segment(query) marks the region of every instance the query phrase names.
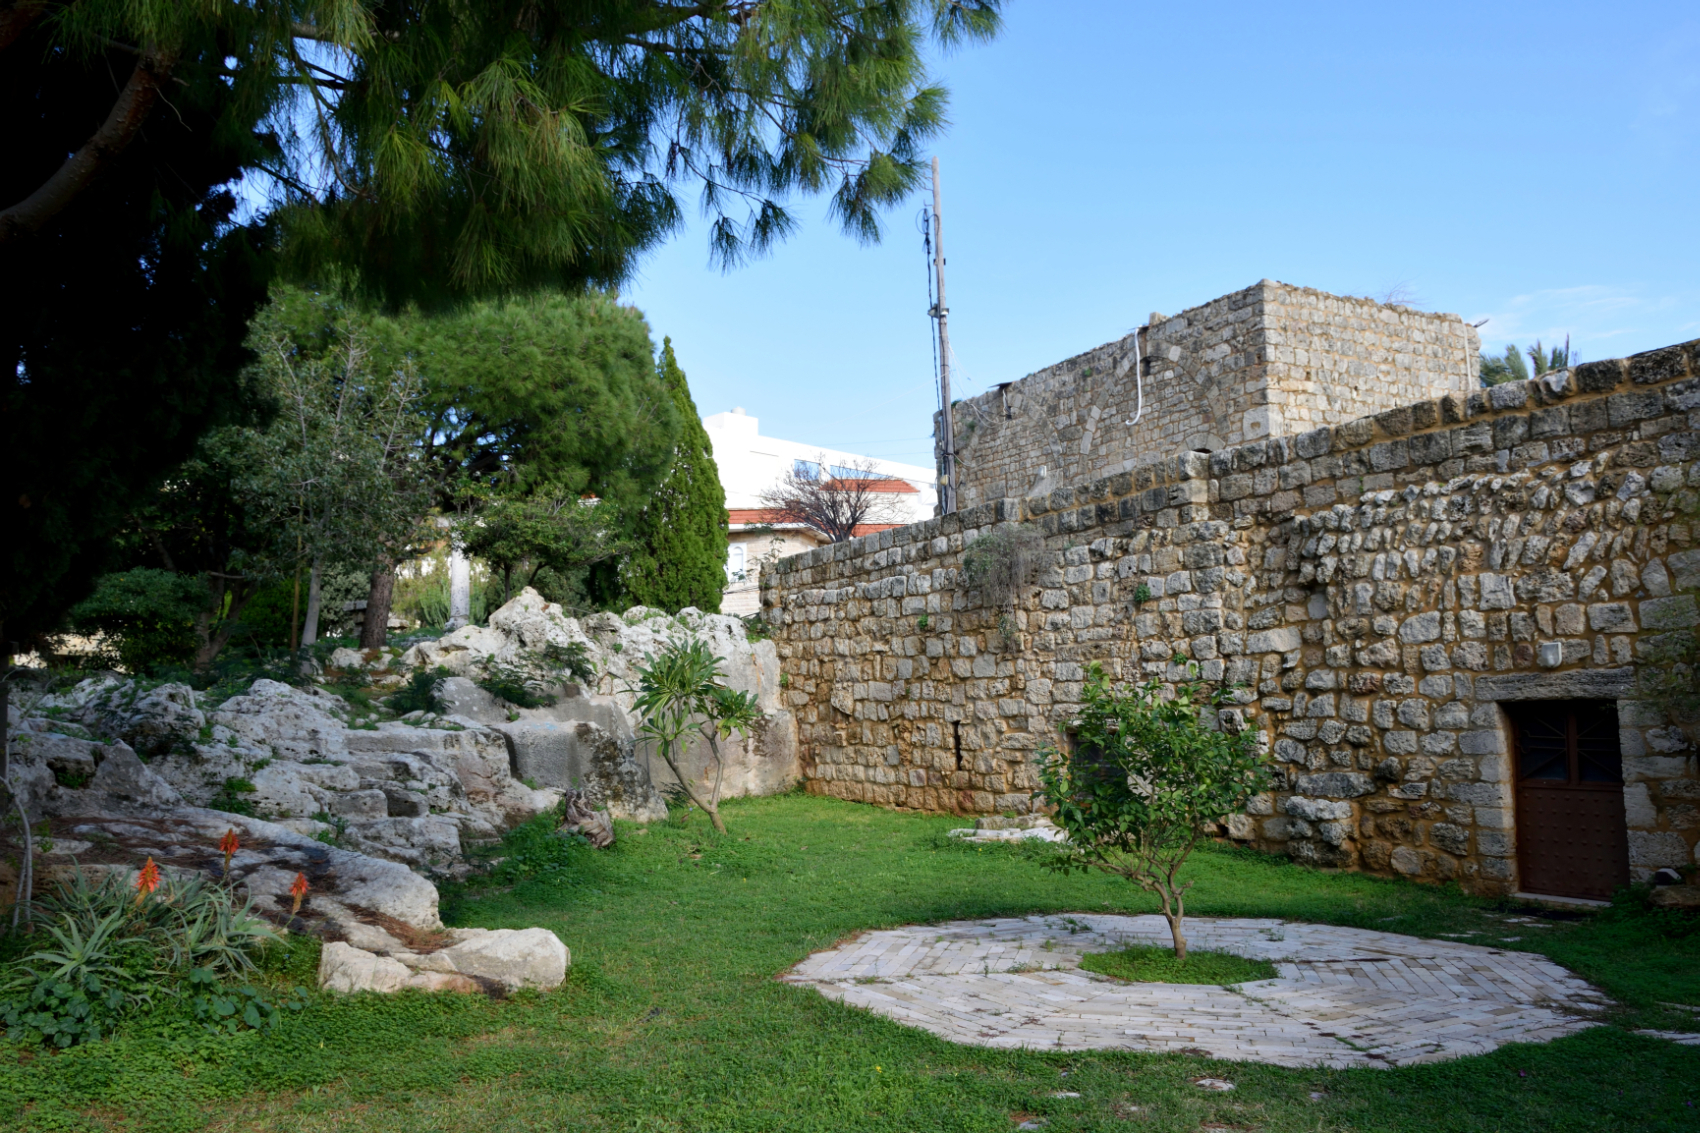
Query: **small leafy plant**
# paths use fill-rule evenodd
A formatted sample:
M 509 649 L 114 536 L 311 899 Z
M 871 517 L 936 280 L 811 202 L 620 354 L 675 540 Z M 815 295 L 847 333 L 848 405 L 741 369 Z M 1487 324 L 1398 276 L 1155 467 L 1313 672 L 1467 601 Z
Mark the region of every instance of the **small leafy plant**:
M 578 681 L 587 685 L 594 685 L 598 676 L 586 642 L 574 641 L 565 644 L 549 643 L 542 650 L 543 659 L 551 664 L 558 665 Z
M 283 1020 L 285 1011 L 301 1011 L 307 1004 L 306 991 L 298 987 L 289 995 L 275 1003 L 247 983 L 230 989 L 222 984 L 212 968 L 196 968 L 189 973 L 188 982 L 191 993 L 187 1002 L 194 1016 L 209 1032 L 234 1034 L 245 1027 L 260 1031 L 271 1031 Z
M 400 716 L 417 711 L 440 713 L 446 708 L 441 698 L 441 682 L 452 675 L 446 667 L 438 666 L 430 670 L 420 669 L 413 674 L 405 684 L 388 698 L 388 707 Z
M 1255 731 L 1212 730 L 1217 706 L 1229 695 L 1229 688 L 1210 689 L 1195 679 L 1177 683 L 1171 696 L 1158 679 L 1136 687 L 1114 684 L 1096 662 L 1088 670 L 1079 713 L 1072 722 L 1072 740 L 1041 750 L 1039 801 L 1054 808 L 1053 821 L 1068 834 L 1068 843 L 1046 864 L 1065 871 L 1094 869 L 1121 877 L 1158 896 L 1171 933 L 1176 960 L 1185 960 L 1184 899 L 1193 882 L 1179 882 L 1178 872 L 1211 826 L 1243 808 L 1250 797 L 1268 788 L 1268 774 Z
M 228 777 L 224 781 L 219 790 L 208 802 L 209 808 L 230 813 L 256 817 L 256 809 L 252 801 L 244 796 L 255 793 L 257 788 L 251 781 L 240 777 Z
M 552 706 L 557 701 L 554 696 L 545 692 L 545 682 L 540 676 L 522 667 L 492 661 L 487 666 L 486 675 L 475 682 L 481 688 L 516 708 L 526 709 Z
M 641 734 L 651 740 L 691 801 L 707 813 L 717 832 L 727 832 L 718 810 L 725 766 L 718 743 L 736 733 L 746 733 L 761 713 L 753 694 L 732 689 L 724 683 L 718 667 L 724 659 L 714 655 L 706 643 L 695 637 L 670 641 L 658 655 L 647 655 L 637 670 L 639 681 L 633 708 L 642 715 Z M 708 741 L 716 768 L 714 783 L 706 798 L 691 785 L 677 763 L 693 733 Z

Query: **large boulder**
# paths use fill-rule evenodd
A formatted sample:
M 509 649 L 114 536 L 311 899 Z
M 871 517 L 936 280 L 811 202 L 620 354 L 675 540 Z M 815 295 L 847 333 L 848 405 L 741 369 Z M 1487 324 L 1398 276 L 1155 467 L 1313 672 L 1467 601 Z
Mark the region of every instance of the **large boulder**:
M 332 759 L 346 755 L 346 702 L 321 689 L 302 690 L 276 681 L 263 679 L 254 682 L 247 692 L 224 701 L 211 715 L 212 722 L 225 728 L 240 742 L 271 751 L 273 758 L 297 760 Z
M 510 990 L 525 988 L 551 989 L 563 982 L 570 957 L 567 947 L 548 929 L 534 927 L 522 930 L 470 928 L 452 932 L 458 941 L 442 952 L 457 972 L 493 981 Z
M 134 751 L 124 743 L 94 745 L 92 754 L 97 767 L 86 791 L 61 791 L 61 796 L 89 794 L 97 797 L 91 801 L 96 808 L 119 813 L 134 813 L 176 807 L 184 802 L 179 792 L 142 762 Z
M 321 954 L 319 981 L 321 989 L 347 993 L 366 991 L 385 993 L 403 990 L 514 991 L 526 988 L 550 990 L 562 984 L 571 958 L 568 949 L 553 932 L 542 928 L 515 930 L 459 929 L 443 934 L 453 944 L 420 952 L 387 933 L 363 927 L 350 934 L 350 940 L 328 942 Z
M 136 731 L 125 707 L 144 706 L 152 720 L 166 715 L 151 697 L 104 675 L 59 698 L 55 717 L 20 716 L 12 747 L 16 761 L 14 776 L 32 815 L 142 815 L 184 807 L 233 809 L 288 828 L 297 836 L 322 840 L 409 866 L 454 875 L 465 874 L 465 847 L 498 840 L 503 832 L 557 806 L 561 791 L 527 786 L 513 776 L 510 743 L 503 734 L 466 719 L 425 727 L 400 722 L 346 727 L 346 702 L 324 691 L 263 680 L 199 718 L 211 720 L 172 741 L 169 750 L 145 763 L 124 743 L 103 743 L 94 732 Z

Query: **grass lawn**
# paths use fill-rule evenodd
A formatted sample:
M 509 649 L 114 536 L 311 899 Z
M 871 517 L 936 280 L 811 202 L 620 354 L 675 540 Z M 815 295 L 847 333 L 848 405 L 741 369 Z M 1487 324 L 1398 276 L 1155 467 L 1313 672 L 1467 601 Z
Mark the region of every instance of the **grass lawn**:
M 1603 1025 L 1554 1044 L 1506 1047 L 1493 1055 L 1410 1069 L 1293 1070 L 1175 1055 L 998 1052 L 954 1045 L 774 980 L 802 957 L 861 929 L 962 918 L 1063 911 L 1154 912 L 1154 901 L 1111 878 L 1048 873 L 1021 847 L 952 844 L 942 833 L 958 822 L 799 796 L 728 803 L 729 837 L 716 838 L 701 815 L 645 829 L 624 824 L 613 850 L 529 851 L 532 875 L 444 899 L 448 921 L 494 927 L 550 926 L 570 945 L 575 963 L 562 989 L 499 1003 L 467 996 L 320 997 L 276 1033 L 205 1039 L 138 1026 L 117 1041 L 45 1055 L 0 1044 L 0 1129 L 171 1129 L 505 1133 L 516 1130 L 873 1131 L 1012 1131 L 1019 1119 L 1045 1117 L 1049 1130 L 1509 1131 L 1700 1130 L 1700 1050 L 1629 1034 L 1631 1027 L 1700 1027 L 1660 1002 L 1700 1003 L 1700 934 L 1670 940 L 1649 919 L 1524 920 L 1525 912 L 1426 886 L 1317 872 L 1239 851 L 1215 848 L 1195 856 L 1189 913 L 1282 917 L 1453 938 L 1541 952 L 1590 979 L 1625 1005 Z M 1207 1093 L 1189 1083 L 1203 1074 L 1233 1080 L 1234 1093 Z
M 1215 985 L 1223 986 L 1273 978 L 1278 974 L 1272 963 L 1227 953 L 1188 949 L 1185 960 L 1177 960 L 1173 948 L 1138 945 L 1111 952 L 1091 953 L 1084 956 L 1080 965 L 1082 969 L 1125 981 Z

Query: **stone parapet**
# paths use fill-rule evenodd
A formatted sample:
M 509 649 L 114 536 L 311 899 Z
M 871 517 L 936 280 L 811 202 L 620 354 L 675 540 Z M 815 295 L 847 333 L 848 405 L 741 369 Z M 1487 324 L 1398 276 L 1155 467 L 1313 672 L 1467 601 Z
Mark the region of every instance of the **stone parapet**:
M 1035 752 L 1054 740 L 1077 706 L 1087 665 L 1097 662 L 1118 679 L 1176 681 L 1194 663 L 1205 678 L 1241 686 L 1222 725 L 1257 727 L 1267 740 L 1278 787 L 1227 824 L 1232 837 L 1312 863 L 1459 881 L 1480 892 L 1508 891 L 1517 884 L 1507 700 L 1582 697 L 1618 700 L 1633 873 L 1694 861 L 1700 791 L 1692 742 L 1643 691 L 1641 667 L 1669 636 L 1697 624 L 1700 386 L 1699 341 L 1524 382 L 1448 395 L 1285 436 L 1159 459 L 1041 495 L 988 500 L 961 512 L 789 557 L 763 576 L 763 609 L 773 629 L 809 791 L 883 805 L 969 813 L 1029 810 Z M 980 534 L 1004 522 L 1032 523 L 1044 536 L 1031 587 L 1003 607 L 964 585 L 962 553 Z
M 1267 281 L 1170 317 L 1156 316 L 1138 331 L 955 406 L 959 496 L 963 506 L 1077 484 L 1187 450 L 1215 451 L 1247 442 L 1330 426 L 1446 393 L 1466 393 L 1477 384 L 1477 333 L 1456 315 L 1431 313 Z M 1142 375 L 1135 377 L 1135 357 L 1143 358 Z

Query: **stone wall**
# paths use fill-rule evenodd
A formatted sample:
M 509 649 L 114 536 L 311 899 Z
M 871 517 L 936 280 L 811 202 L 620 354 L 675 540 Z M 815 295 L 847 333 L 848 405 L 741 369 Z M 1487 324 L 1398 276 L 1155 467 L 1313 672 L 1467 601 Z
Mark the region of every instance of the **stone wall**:
M 1290 435 L 1477 386 L 1478 343 L 1475 331 L 1457 316 L 1429 313 L 1267 281 L 1171 317 L 1153 315 L 1148 327 L 956 406 L 960 506 L 1047 492 L 1190 450 L 1216 451 L 1248 441 Z M 1145 360 L 1143 380 L 1134 380 L 1135 347 Z
M 1269 746 L 1278 788 L 1231 822 L 1233 837 L 1309 862 L 1458 880 L 1480 892 L 1516 888 L 1516 841 L 1505 700 L 1589 697 L 1618 700 L 1633 873 L 1694 861 L 1700 787 L 1691 738 L 1637 692 L 1637 668 L 1667 635 L 1697 624 L 1700 391 L 1698 342 L 1518 383 L 1428 400 L 1291 436 L 1163 459 L 1046 495 L 1012 498 L 782 560 L 762 581 L 809 791 L 883 805 L 960 812 L 1028 810 L 1033 759 L 1075 708 L 1088 663 L 1124 679 L 1177 678 L 1176 654 L 1198 663 L 1206 677 L 1245 685 L 1223 725 L 1258 727 Z M 962 587 L 962 552 L 982 531 L 1009 520 L 1040 527 L 1045 548 L 1031 587 L 1008 609 Z

